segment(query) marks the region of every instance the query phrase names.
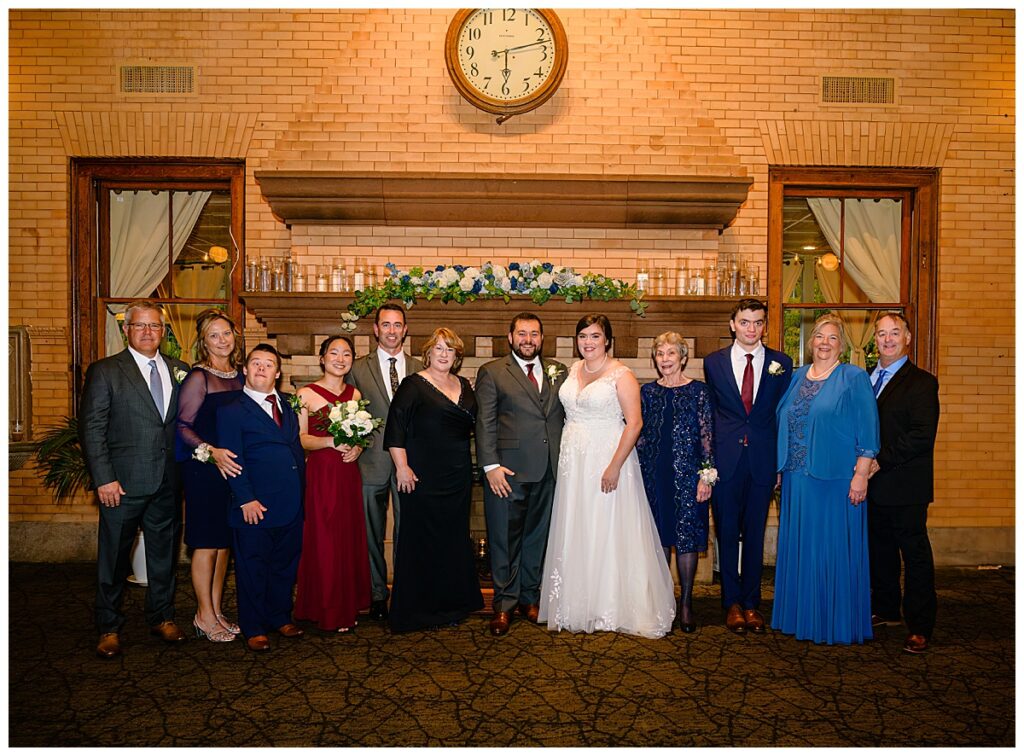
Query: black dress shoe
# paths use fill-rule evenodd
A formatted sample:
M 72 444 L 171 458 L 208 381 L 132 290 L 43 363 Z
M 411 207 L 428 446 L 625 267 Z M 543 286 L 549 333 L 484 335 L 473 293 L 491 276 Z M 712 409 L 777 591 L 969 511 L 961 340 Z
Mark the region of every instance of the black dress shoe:
M 697 625 L 695 622 L 685 623 L 680 622 L 680 628 L 683 633 L 689 634 L 694 633 L 697 629 Z
M 369 618 L 378 621 L 386 621 L 389 615 L 387 601 L 382 599 L 372 601 L 369 613 Z

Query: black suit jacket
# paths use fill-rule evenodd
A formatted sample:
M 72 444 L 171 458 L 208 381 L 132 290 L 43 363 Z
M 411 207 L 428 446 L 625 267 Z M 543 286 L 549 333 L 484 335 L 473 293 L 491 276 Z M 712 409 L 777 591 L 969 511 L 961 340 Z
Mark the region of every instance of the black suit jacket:
M 188 371 L 186 363 L 159 355 L 167 365 L 171 376 L 171 395 L 165 418 L 161 419 L 146 382 L 130 352 L 126 349 L 118 354 L 93 362 L 87 370 L 79 414 L 79 432 L 82 449 L 94 488 L 117 480 L 128 496 L 149 496 L 157 490 L 166 472 L 173 485 L 177 486 L 177 467 L 174 462 L 174 445 L 179 387 L 174 370 Z
M 938 381 L 932 374 L 917 367 L 908 360 L 890 380 L 877 398 L 880 427 L 881 448 L 877 458 L 880 469 L 869 480 L 869 504 L 879 506 L 926 505 L 933 500 L 934 448 L 939 416 Z

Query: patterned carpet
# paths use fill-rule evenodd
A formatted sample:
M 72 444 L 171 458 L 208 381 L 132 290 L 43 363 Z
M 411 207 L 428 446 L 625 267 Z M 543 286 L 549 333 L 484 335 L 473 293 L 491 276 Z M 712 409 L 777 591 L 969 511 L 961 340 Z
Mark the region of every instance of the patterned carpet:
M 240 643 L 216 644 L 193 639 L 172 648 L 149 636 L 141 615 L 142 589 L 133 586 L 129 594 L 124 657 L 108 662 L 95 658 L 91 616 L 92 564 L 10 565 L 9 746 L 700 746 L 1014 746 L 1015 653 L 1013 621 L 992 624 L 993 617 L 1014 618 L 1015 572 L 944 569 L 938 574 L 940 613 L 934 649 L 923 657 L 901 652 L 904 628 L 880 628 L 876 640 L 861 647 L 819 647 L 772 632 L 762 637 L 729 635 L 721 623 L 716 587 L 701 588 L 696 604 L 700 619 L 711 623 L 691 637 L 676 633 L 659 641 L 609 634 L 575 636 L 517 622 L 508 638 L 491 638 L 483 615 L 444 631 L 393 636 L 368 619 L 350 636 L 326 635 L 308 627 L 304 640 L 273 639 L 274 652 L 258 657 Z M 191 618 L 192 592 L 183 566 L 179 590 L 180 618 Z

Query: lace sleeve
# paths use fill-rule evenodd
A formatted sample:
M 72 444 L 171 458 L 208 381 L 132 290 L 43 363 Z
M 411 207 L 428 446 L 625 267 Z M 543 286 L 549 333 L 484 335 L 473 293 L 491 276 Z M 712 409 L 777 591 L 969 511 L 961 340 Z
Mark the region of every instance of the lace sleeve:
M 180 388 L 178 399 L 177 433 L 181 442 L 185 445 L 193 449 L 205 441 L 194 432 L 194 423 L 197 415 L 207 395 L 206 374 L 203 369 L 193 369 L 184 380 Z
M 709 388 L 702 386 L 698 396 L 697 409 L 702 451 L 703 461 L 709 462 L 711 467 L 715 467 L 713 447 L 713 414 Z

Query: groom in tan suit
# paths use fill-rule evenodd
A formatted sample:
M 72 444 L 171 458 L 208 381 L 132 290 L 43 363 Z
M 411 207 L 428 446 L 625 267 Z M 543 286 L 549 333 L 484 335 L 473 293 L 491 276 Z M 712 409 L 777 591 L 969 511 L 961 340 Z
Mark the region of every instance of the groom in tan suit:
M 372 444 L 360 455 L 358 462 L 363 484 L 363 497 L 371 575 L 372 600 L 369 618 L 384 621 L 388 616 L 387 566 L 384 553 L 388 500 L 390 494 L 394 515 L 392 539 L 392 555 L 396 554 L 399 529 L 400 509 L 392 459 L 387 451 L 381 447 L 385 426 L 374 432 Z M 406 314 L 403 306 L 387 303 L 378 308 L 373 329 L 378 348 L 355 361 L 346 381 L 357 388 L 364 399 L 369 401 L 368 411 L 375 417 L 387 418 L 392 398 L 400 383 L 406 376 L 424 369 L 420 359 L 405 356 L 402 346 L 407 333 Z
M 513 317 L 508 336 L 512 352 L 508 357 L 487 363 L 478 370 L 475 388 L 478 406 L 476 426 L 477 460 L 485 472 L 484 498 L 494 591 L 491 633 L 498 637 L 507 634 L 515 608 L 530 622 L 537 622 L 542 564 L 546 548 L 562 430 L 565 414 L 557 393 L 568 372 L 562 363 L 542 359 L 543 325 L 536 315 L 525 311 Z

